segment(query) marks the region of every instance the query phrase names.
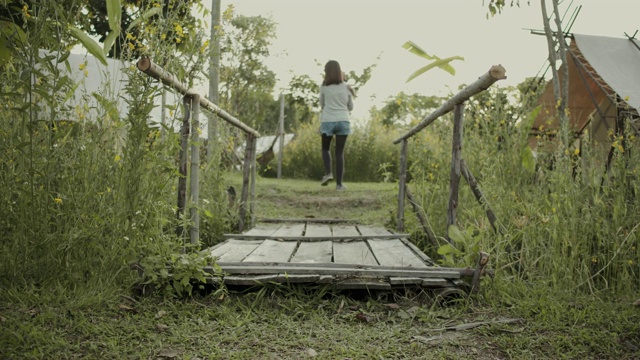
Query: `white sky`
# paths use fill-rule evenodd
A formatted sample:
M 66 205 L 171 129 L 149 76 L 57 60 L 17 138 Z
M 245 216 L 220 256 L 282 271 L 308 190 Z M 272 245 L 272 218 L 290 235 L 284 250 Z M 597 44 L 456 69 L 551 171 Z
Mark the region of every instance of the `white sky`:
M 470 84 L 495 64 L 501 64 L 506 68 L 508 79 L 498 82 L 499 86 L 514 85 L 531 76 L 535 76 L 545 64 L 547 46 L 545 36 L 531 35 L 528 29 L 543 29 L 539 0 L 532 0 L 528 7 L 525 0 L 520 8 L 507 8 L 502 14 L 486 20 L 487 9 L 480 0 L 222 0 L 222 10 L 233 4 L 238 14 L 268 16 L 277 23 L 277 36 L 271 48 L 272 57 L 266 63 L 279 79 L 278 87 L 285 88 L 293 74 L 307 74 L 321 81 L 323 67 L 316 64 L 332 59 L 338 60 L 344 70 L 360 70 L 369 65 L 377 63 L 371 80 L 360 90 L 353 116 L 358 119 L 365 119 L 370 107 L 376 105 L 401 91 L 429 95 L 444 95 L 455 90 L 460 84 Z M 584 5 L 571 31 L 575 33 L 619 37 L 624 37 L 624 32 L 631 35 L 640 28 L 640 0 L 573 0 L 569 14 L 579 5 Z M 454 76 L 435 68 L 408 83 L 404 82 L 410 74 L 429 62 L 406 51 L 402 46 L 409 39 L 428 52 L 442 58 L 457 55 L 463 56 L 466 60 L 451 62 L 457 72 Z M 561 13 L 570 4 L 571 0 L 564 0 L 561 5 Z M 204 0 L 205 5 L 210 6 L 210 0 Z

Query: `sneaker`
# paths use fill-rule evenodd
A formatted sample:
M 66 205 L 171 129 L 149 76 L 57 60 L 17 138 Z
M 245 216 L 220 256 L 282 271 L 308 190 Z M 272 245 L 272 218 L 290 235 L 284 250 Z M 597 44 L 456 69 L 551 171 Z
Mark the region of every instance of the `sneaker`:
M 341 185 L 337 185 L 336 188 L 337 191 L 343 191 L 347 189 L 348 188 L 344 185 L 340 184 Z
M 323 176 L 321 183 L 322 186 L 326 186 L 332 179 L 333 181 L 333 176 L 332 174 L 328 174 L 328 175 Z

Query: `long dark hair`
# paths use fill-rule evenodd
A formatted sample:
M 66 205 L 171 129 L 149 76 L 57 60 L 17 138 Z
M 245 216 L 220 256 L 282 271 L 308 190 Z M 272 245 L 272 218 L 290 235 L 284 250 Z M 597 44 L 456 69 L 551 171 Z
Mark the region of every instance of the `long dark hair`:
M 324 68 L 325 74 L 324 79 L 322 85 L 324 86 L 336 84 L 339 84 L 343 82 L 342 71 L 339 63 L 335 60 L 331 60 L 326 63 Z

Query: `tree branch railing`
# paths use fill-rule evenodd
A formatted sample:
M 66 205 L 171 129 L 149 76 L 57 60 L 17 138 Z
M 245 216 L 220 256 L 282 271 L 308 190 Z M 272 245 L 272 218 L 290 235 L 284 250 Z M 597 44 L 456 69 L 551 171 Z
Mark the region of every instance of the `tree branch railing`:
M 462 130 L 464 103 L 471 97 L 487 89 L 498 80 L 506 79 L 506 70 L 500 65 L 495 65 L 473 83 L 469 85 L 448 100 L 405 134 L 392 143 L 396 144 L 401 143 L 399 172 L 398 210 L 396 220 L 398 232 L 405 232 L 404 218 L 405 198 L 408 194 L 406 181 L 408 141 L 412 137 L 439 118 L 455 109 L 454 116 L 454 129 L 452 149 L 452 160 L 450 180 L 449 201 L 447 216 L 447 227 L 455 223 L 458 200 L 458 185 L 462 174 L 473 190 L 481 204 L 487 210 L 493 229 L 499 229 L 495 223 L 496 219 L 494 214 L 481 194 L 474 177 L 462 159 Z M 444 237 L 449 241 L 448 234 Z M 416 201 L 411 199 L 412 205 Z
M 142 72 L 179 92 L 184 97 L 185 115 L 183 119 L 181 134 L 181 146 L 179 170 L 180 176 L 178 190 L 178 203 L 177 216 L 180 222 L 176 230 L 179 237 L 184 237 L 185 235 L 182 219 L 185 211 L 187 193 L 186 189 L 187 171 L 189 125 L 191 125 L 191 133 L 192 143 L 191 147 L 190 200 L 190 242 L 196 245 L 199 241 L 199 216 L 198 211 L 200 147 L 196 145 L 199 135 L 197 128 L 199 124 L 198 114 L 201 107 L 213 113 L 231 125 L 243 131 L 246 136 L 246 144 L 243 177 L 243 186 L 239 210 L 239 231 L 244 230 L 247 213 L 249 208 L 252 226 L 254 221 L 253 204 L 255 195 L 254 190 L 256 175 L 256 142 L 260 133 L 228 113 L 178 80 L 176 76 L 154 63 L 147 57 L 142 57 L 137 64 L 137 68 Z

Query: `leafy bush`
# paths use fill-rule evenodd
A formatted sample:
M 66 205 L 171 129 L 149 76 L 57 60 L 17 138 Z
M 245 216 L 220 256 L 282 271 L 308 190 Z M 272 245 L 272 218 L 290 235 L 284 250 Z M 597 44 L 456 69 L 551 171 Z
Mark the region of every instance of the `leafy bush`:
M 399 147 L 393 144 L 393 140 L 400 135 L 398 130 L 388 128 L 377 122 L 369 122 L 368 124 L 360 126 L 352 124 L 352 134 L 348 137 L 345 150 L 345 165 L 344 182 L 382 181 L 397 178 L 397 170 Z M 296 132 L 295 139 L 284 149 L 282 173 L 284 177 L 304 179 L 321 179 L 324 173 L 321 152 L 321 137 L 318 122 L 302 124 Z M 263 172 L 264 176 L 274 176 L 277 163 L 273 160 Z M 333 172 L 335 176 L 335 139 L 331 148 Z

